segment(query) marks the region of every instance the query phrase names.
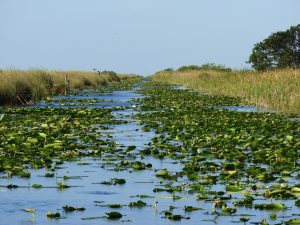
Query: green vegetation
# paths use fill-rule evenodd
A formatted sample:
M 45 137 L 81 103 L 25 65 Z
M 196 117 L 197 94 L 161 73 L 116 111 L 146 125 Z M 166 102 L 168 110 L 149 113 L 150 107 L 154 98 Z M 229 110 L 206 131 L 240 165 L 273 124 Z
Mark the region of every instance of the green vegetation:
M 48 211 L 46 215 L 48 217 L 46 218 L 53 219 L 60 219 L 61 218 L 61 214 L 57 212 L 54 212 Z
M 113 178 L 108 181 L 104 181 L 99 183 L 100 184 L 115 185 L 120 184 L 125 184 L 126 182 L 126 180 L 124 179 Z
M 132 208 L 134 207 L 141 208 L 146 206 L 146 203 L 140 200 L 136 201 L 138 202 L 130 202 L 128 206 Z
M 171 159 L 183 166 L 181 171 L 176 172 L 177 176 L 171 182 L 165 182 L 152 191 L 170 192 L 177 198 L 175 193 L 192 194 L 203 204 L 213 202 L 212 215 L 220 216 L 239 215 L 240 209 L 246 207 L 250 210 L 263 210 L 277 211 L 295 209 L 299 203 L 298 194 L 297 174 L 299 174 L 299 164 L 300 130 L 299 123 L 291 120 L 287 117 L 273 113 L 236 112 L 227 110 L 223 107 L 230 105 L 240 105 L 242 99 L 225 96 L 218 96 L 185 90 L 173 90 L 169 88 L 159 87 L 143 89 L 142 93 L 148 97 L 140 100 L 144 112 L 138 115 L 143 125 L 147 127 L 149 131 L 153 131 L 157 134 L 146 149 L 148 154 L 161 159 Z M 175 214 L 170 210 L 164 212 L 165 218 L 172 220 L 179 220 L 187 217 L 183 215 Z M 171 174 L 166 170 L 157 170 L 156 177 L 167 177 Z M 240 217 L 241 222 L 247 222 L 251 218 L 245 217 Z M 193 207 L 186 207 L 184 211 L 194 211 Z M 186 177 L 185 184 L 180 183 L 181 177 Z M 290 219 L 287 223 L 299 222 L 295 219 Z M 259 219 L 266 224 L 267 219 Z M 294 207 L 289 204 L 294 201 Z M 218 191 L 213 189 L 218 186 Z
M 123 217 L 123 215 L 121 213 L 117 212 L 108 212 L 110 213 L 106 213 L 108 219 L 113 220 L 119 219 Z
M 222 72 L 214 70 L 191 71 L 185 72 L 159 72 L 153 76 L 152 80 L 170 84 L 183 85 L 190 88 L 199 90 L 204 92 L 208 92 L 217 95 L 238 97 L 243 99 L 246 104 L 251 104 L 272 109 L 276 109 L 283 112 L 294 113 L 300 114 L 300 69 L 284 69 L 282 70 L 275 70 L 267 72 L 245 71 Z
M 71 90 L 76 89 L 88 88 L 106 85 L 109 82 L 118 82 L 125 79 L 131 78 L 134 76 L 122 75 L 118 75 L 109 71 L 105 71 L 101 73 L 73 71 L 58 71 L 36 70 L 25 71 L 17 70 L 0 70 L 0 105 L 7 105 L 25 103 L 29 103 L 33 101 L 37 101 L 50 95 L 54 95 L 63 94 L 65 90 L 65 76 L 67 74 Z
M 90 155 L 100 155 L 102 149 L 99 145 L 108 145 L 112 142 L 97 139 L 99 135 L 94 128 L 105 128 L 107 123 L 115 123 L 112 119 L 111 110 L 107 109 L 82 109 L 80 108 L 72 109 L 31 108 L 12 108 L 6 110 L 5 115 L 1 122 L 0 131 L 0 172 L 5 171 L 13 175 L 21 176 L 28 173 L 22 166 L 26 164 L 34 168 L 52 168 L 54 162 L 53 159 L 55 157 L 61 160 L 72 160 L 79 156 Z M 62 188 L 66 188 L 66 186 L 62 181 L 57 185 Z
M 160 89 L 159 88 L 142 91 L 150 97 L 141 100 L 143 103 L 142 110 L 159 110 L 159 111 L 147 114 L 138 115 L 147 126 L 158 131 L 161 135 L 153 139 L 149 149 L 154 158 L 158 150 L 162 158 L 169 157 L 176 159 L 189 158 L 190 153 L 192 157 L 185 161 L 184 173 L 187 174 L 197 171 L 205 172 L 222 170 L 222 176 L 212 178 L 211 183 L 215 183 L 219 179 L 233 180 L 244 175 L 248 176 L 265 183 L 277 180 L 279 176 L 297 171 L 297 161 L 299 157 L 298 149 L 300 145 L 299 124 L 289 120 L 283 116 L 270 113 L 242 113 L 223 109 L 218 107 L 229 105 L 239 105 L 239 99 L 228 97 L 205 95 L 199 93 L 179 90 Z M 224 187 L 230 191 L 239 191 L 244 190 L 245 186 L 239 183 L 229 183 Z M 201 158 L 212 158 L 226 160 L 221 163 L 207 163 Z M 273 172 L 268 171 L 260 165 L 271 165 Z M 258 167 L 245 167 L 244 163 L 250 163 Z M 165 175 L 168 171 L 159 171 L 158 175 Z M 177 141 L 172 145 L 172 140 Z M 193 176 L 188 177 L 193 180 Z M 178 142 L 182 144 L 175 144 Z
M 261 42 L 257 43 L 253 49 L 252 53 L 249 58 L 249 63 L 251 63 L 253 68 L 257 70 L 268 70 L 276 68 L 299 68 L 300 66 L 300 23 L 299 25 L 290 27 L 288 30 L 284 31 L 277 32 L 272 34 L 267 38 Z
M 83 207 L 75 207 L 68 205 L 66 205 L 62 207 L 65 212 L 81 211 L 83 211 L 87 210 Z
M 283 205 L 285 204 L 278 203 L 272 203 L 268 204 L 258 204 L 253 207 L 259 209 L 275 210 L 283 210 L 287 208 L 287 207 Z
M 121 106 L 118 101 L 112 101 L 112 108 L 96 108 L 93 104 L 104 98 L 116 96 L 137 96 L 129 86 L 130 91 L 121 92 L 112 90 L 124 90 L 125 81 L 113 87 L 75 92 L 75 96 L 68 96 L 54 104 L 67 102 L 70 97 L 75 104 L 70 108 L 66 107 L 54 108 L 23 107 L 7 109 L 0 123 L 0 175 L 3 184 L 0 188 L 7 188 L 11 192 L 26 193 L 39 194 L 47 188 L 53 188 L 59 196 L 75 193 L 77 197 L 64 203 L 59 200 L 51 204 L 51 209 L 59 209 L 47 213 L 48 219 L 63 219 L 67 223 L 74 222 L 73 213 L 83 214 L 81 220 L 116 220 L 139 223 L 138 218 L 131 218 L 137 212 L 144 216 L 158 215 L 166 222 L 185 220 L 221 222 L 266 224 L 270 223 L 295 224 L 299 222 L 298 216 L 300 186 L 299 182 L 300 134 L 299 122 L 291 120 L 289 116 L 273 113 L 260 113 L 229 111 L 226 106 L 240 106 L 243 99 L 234 97 L 206 94 L 195 91 L 174 89 L 169 86 L 160 86 L 160 83 L 141 82 L 141 87 L 137 92 L 146 97 L 130 99 Z M 42 212 L 40 205 L 32 204 L 31 197 L 24 201 L 24 213 L 45 217 L 46 211 Z M 84 106 L 76 104 L 77 96 L 81 104 L 83 99 L 91 97 L 93 105 Z M 85 208 L 76 206 L 79 195 Z M 73 193 L 72 188 L 80 189 Z M 117 199 L 110 194 L 117 194 Z M 51 104 L 48 99 L 45 104 Z M 284 212 L 284 218 L 279 214 Z M 135 198 L 129 201 L 128 197 Z
M 212 70 L 220 71 L 224 72 L 228 72 L 232 71 L 231 68 L 228 68 L 223 65 L 218 65 L 214 63 L 208 63 L 200 66 L 196 65 L 191 65 L 179 67 L 176 71 L 182 72 L 195 71 Z M 168 68 L 162 71 L 160 72 L 171 72 L 175 70 L 171 68 Z

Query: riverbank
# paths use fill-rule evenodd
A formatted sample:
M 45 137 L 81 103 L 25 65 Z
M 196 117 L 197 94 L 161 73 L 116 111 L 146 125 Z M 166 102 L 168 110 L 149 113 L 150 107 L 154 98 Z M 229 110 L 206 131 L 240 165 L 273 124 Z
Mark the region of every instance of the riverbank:
M 161 82 L 179 85 L 183 85 L 190 88 L 208 92 L 212 94 L 239 97 L 243 98 L 247 103 L 262 107 L 273 109 L 283 112 L 300 114 L 300 69 L 285 69 L 283 70 L 276 70 L 267 72 L 245 71 L 239 71 L 225 72 L 209 70 L 191 71 L 186 72 L 170 71 L 165 71 L 157 73 L 153 76 L 153 80 Z
M 66 88 L 66 76 L 67 74 L 68 86 L 69 91 L 70 90 L 87 88 L 91 87 L 104 86 L 111 82 L 117 82 L 135 77 L 129 75 L 106 73 L 102 73 L 74 71 L 59 71 L 37 70 L 30 70 L 26 71 L 18 70 L 0 70 L 0 105 L 4 105 L 25 104 L 29 102 L 37 101 L 47 96 L 63 94 Z

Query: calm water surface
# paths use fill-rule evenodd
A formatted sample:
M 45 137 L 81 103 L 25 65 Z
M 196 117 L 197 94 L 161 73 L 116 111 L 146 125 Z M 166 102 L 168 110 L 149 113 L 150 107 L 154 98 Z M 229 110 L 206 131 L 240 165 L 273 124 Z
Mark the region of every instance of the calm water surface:
M 151 225 L 156 224 L 160 225 L 171 224 L 228 224 L 239 223 L 240 214 L 246 214 L 255 221 L 259 221 L 263 218 L 268 218 L 273 211 L 261 211 L 245 208 L 239 208 L 237 215 L 217 217 L 211 214 L 213 202 L 196 201 L 196 195 L 183 192 L 178 194 L 184 198 L 174 201 L 171 194 L 166 192 L 154 193 L 153 189 L 160 186 L 160 179 L 155 177 L 155 170 L 166 168 L 170 171 L 174 172 L 182 170 L 182 165 L 178 162 L 168 159 L 163 160 L 155 159 L 149 156 L 142 159 L 133 155 L 127 160 L 137 160 L 152 164 L 153 168 L 136 172 L 131 169 L 117 172 L 99 158 L 83 158 L 78 161 L 65 163 L 57 170 L 55 178 L 47 178 L 42 176 L 48 171 L 44 170 L 31 170 L 31 178 L 27 179 L 14 177 L 9 179 L 4 176 L 0 180 L 0 185 L 16 184 L 20 186 L 30 186 L 35 183 L 50 187 L 61 181 L 76 187 L 60 190 L 53 188 L 43 188 L 39 189 L 29 188 L 22 188 L 14 189 L 0 188 L 0 225 L 13 225 L 22 224 L 26 225 L 43 224 L 71 225 L 114 224 Z M 105 107 L 128 107 L 121 110 L 116 110 L 112 113 L 116 119 L 129 121 L 125 124 L 113 125 L 107 130 L 99 130 L 100 133 L 107 133 L 122 148 L 133 145 L 137 146 L 136 151 L 143 150 L 156 134 L 152 132 L 144 132 L 138 120 L 134 118 L 137 104 L 130 99 L 144 97 L 132 90 L 127 91 L 115 91 L 104 93 L 86 92 L 82 95 L 69 96 L 70 104 L 57 102 L 41 102 L 35 107 L 94 107 L 98 108 Z M 132 197 L 141 194 L 155 197 L 142 199 L 149 206 L 139 209 L 126 206 L 120 209 L 111 209 L 100 205 L 107 204 L 123 204 L 127 206 L 130 202 L 140 200 L 136 197 Z M 168 209 L 170 205 L 175 206 L 174 214 L 190 216 L 190 220 L 183 220 L 175 222 L 162 218 L 161 212 Z M 111 221 L 104 218 L 99 218 L 87 221 L 87 217 L 102 217 L 109 211 L 118 211 L 125 215 L 121 220 Z M 94 184 L 103 181 L 109 180 L 113 178 L 126 178 L 126 185 L 112 185 Z M 66 205 L 87 208 L 82 212 L 64 213 L 61 208 Z M 60 219 L 50 219 L 46 218 L 47 211 L 59 212 L 64 216 Z M 73 100 L 91 99 L 104 100 L 91 105 L 77 102 Z M 203 210 L 185 213 L 183 207 L 189 205 L 202 208 Z M 276 212 L 278 217 L 284 218 L 292 213 L 300 213 L 287 210 Z M 36 208 L 35 218 L 29 213 L 20 210 L 25 208 Z M 212 190 L 225 190 L 223 185 L 212 186 Z M 76 176 L 76 179 L 63 180 L 63 176 Z M 285 201 L 286 206 L 292 206 L 295 201 Z M 158 201 L 157 208 L 150 207 L 154 201 Z M 186 178 L 179 178 L 179 182 L 189 182 Z M 240 194 L 233 194 L 233 198 L 240 197 Z M 255 203 L 262 203 L 264 200 L 256 200 Z M 58 96 L 54 99 L 66 98 L 63 96 Z

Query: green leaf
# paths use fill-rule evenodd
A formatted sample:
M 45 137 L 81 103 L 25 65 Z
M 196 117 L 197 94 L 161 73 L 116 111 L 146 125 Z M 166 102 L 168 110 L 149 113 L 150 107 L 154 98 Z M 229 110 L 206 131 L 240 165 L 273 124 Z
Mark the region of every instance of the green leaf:
M 108 212 L 110 213 L 106 213 L 108 219 L 113 220 L 114 220 L 122 218 L 123 215 L 121 213 L 117 212 Z
M 28 142 L 32 144 L 34 144 L 38 143 L 38 139 L 36 138 L 28 137 L 27 139 L 27 143 Z
M 41 135 L 41 137 L 46 139 L 47 135 L 44 133 L 39 133 L 38 133 L 40 137 Z

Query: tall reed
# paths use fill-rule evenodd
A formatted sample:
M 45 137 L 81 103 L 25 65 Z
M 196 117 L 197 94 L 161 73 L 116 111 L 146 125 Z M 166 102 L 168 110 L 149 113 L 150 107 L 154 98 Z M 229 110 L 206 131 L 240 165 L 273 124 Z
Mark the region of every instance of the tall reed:
M 127 75 L 118 75 L 100 74 L 93 72 L 69 71 L 58 71 L 36 70 L 23 71 L 21 70 L 0 70 L 0 105 L 11 104 L 17 104 L 23 101 L 36 101 L 46 96 L 56 94 L 60 94 L 64 93 L 65 87 L 65 75 L 67 75 L 70 82 L 70 89 L 79 89 L 89 87 L 94 87 L 106 85 L 109 82 L 117 82 L 121 80 L 131 77 Z
M 281 70 L 277 70 L 265 72 L 247 71 L 220 72 L 218 71 L 208 70 L 184 72 L 159 72 L 152 77 L 156 81 L 166 82 L 174 84 L 184 85 L 190 88 L 196 89 L 214 94 L 240 97 L 246 100 L 248 103 L 267 108 L 276 109 L 283 112 L 300 114 L 300 69 L 285 69 Z

